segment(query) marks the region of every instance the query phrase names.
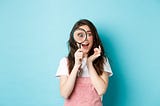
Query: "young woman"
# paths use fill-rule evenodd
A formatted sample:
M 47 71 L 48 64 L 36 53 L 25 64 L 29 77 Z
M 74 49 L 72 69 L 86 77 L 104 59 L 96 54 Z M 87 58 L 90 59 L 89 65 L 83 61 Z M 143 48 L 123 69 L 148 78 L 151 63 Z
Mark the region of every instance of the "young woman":
M 108 77 L 112 75 L 113 74 L 109 64 L 108 60 L 105 56 L 103 47 L 101 41 L 99 37 L 96 29 L 92 22 L 89 21 L 89 20 L 83 19 L 76 22 L 71 31 L 69 41 L 68 40 L 69 46 L 69 52 L 68 56 L 61 59 L 56 75 L 60 80 L 60 90 L 61 96 L 65 97 L 65 101 L 64 106 L 102 106 L 102 101 L 101 97 L 105 92 L 108 86 Z M 80 43 L 76 41 L 74 37 L 76 33 L 79 37 L 83 37 L 83 36 L 80 32 L 74 33 L 78 29 L 82 29 L 85 33 L 85 37 L 84 41 Z

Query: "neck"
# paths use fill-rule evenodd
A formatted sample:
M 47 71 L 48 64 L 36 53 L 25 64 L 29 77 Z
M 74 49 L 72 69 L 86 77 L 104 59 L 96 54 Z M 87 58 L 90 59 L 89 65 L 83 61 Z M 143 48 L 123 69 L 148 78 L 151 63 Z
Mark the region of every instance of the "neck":
M 86 52 L 84 55 L 84 58 L 87 58 L 88 56 L 88 54 Z

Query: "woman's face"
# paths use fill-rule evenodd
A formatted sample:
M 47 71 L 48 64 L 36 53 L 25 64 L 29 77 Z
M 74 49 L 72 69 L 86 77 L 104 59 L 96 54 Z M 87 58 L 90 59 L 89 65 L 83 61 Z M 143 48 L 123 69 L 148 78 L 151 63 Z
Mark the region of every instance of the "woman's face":
M 90 29 L 87 25 L 83 25 L 83 26 L 78 27 L 84 29 L 87 33 L 87 39 L 81 44 L 81 48 L 85 56 L 88 52 L 89 52 L 92 47 L 93 43 L 93 37 L 92 33 Z M 77 43 L 77 45 L 78 45 L 78 44 Z

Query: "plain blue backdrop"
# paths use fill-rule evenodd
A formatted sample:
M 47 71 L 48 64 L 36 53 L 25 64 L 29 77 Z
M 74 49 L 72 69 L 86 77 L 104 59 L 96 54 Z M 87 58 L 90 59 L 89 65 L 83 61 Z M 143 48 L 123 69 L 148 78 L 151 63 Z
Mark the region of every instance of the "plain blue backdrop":
M 0 0 L 0 106 L 63 106 L 63 99 L 60 95 L 59 90 L 59 81 L 55 76 L 60 59 L 68 54 L 67 39 L 68 41 L 70 31 L 74 23 L 78 20 L 84 18 L 91 20 L 97 28 L 103 43 L 105 47 L 106 53 L 109 57 L 111 66 L 114 74 L 110 79 L 109 87 L 103 99 L 104 106 L 160 106 L 160 82 L 159 84 L 160 76 L 160 45 L 160 20 L 160 0 L 80 0 L 82 1 L 71 0 Z

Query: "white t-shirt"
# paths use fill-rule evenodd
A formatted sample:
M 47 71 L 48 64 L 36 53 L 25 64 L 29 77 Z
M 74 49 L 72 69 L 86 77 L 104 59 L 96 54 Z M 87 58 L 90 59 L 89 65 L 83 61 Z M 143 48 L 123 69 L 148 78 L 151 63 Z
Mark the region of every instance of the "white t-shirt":
M 56 77 L 58 77 L 64 75 L 69 76 L 69 73 L 67 63 L 67 58 L 65 57 L 61 59 L 59 65 L 56 75 Z M 83 70 L 80 76 L 81 77 L 89 77 L 88 69 L 86 63 L 86 58 L 83 58 L 81 68 Z M 113 73 L 110 66 L 108 59 L 105 61 L 104 67 L 104 71 L 109 73 L 109 76 L 112 76 L 113 74 Z

